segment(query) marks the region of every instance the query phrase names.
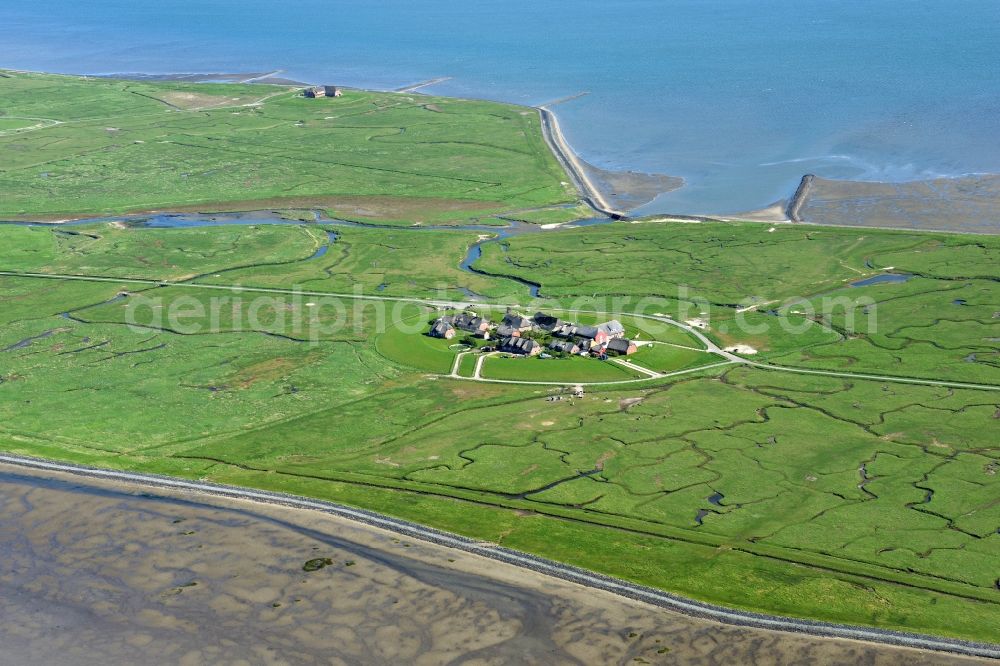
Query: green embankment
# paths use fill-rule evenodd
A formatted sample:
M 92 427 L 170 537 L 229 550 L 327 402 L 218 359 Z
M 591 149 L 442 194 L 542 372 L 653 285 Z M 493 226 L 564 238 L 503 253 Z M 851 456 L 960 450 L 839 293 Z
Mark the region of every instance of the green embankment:
M 455 357 L 459 350 L 459 338 L 448 340 L 430 337 L 425 334 L 434 316 L 429 310 L 425 313 L 402 320 L 401 325 L 388 327 L 376 338 L 375 347 L 386 359 L 396 362 L 406 367 L 442 374 L 448 374 L 453 366 Z
M 620 366 L 610 361 L 602 361 L 591 358 L 574 357 L 542 359 L 538 358 L 516 358 L 491 357 L 483 364 L 482 377 L 493 379 L 551 382 L 593 382 L 622 381 L 644 377 L 642 374 Z
M 636 353 L 625 358 L 630 362 L 656 372 L 671 372 L 688 368 L 719 362 L 723 359 L 716 355 L 690 349 L 680 348 L 665 344 L 655 343 L 639 347 Z

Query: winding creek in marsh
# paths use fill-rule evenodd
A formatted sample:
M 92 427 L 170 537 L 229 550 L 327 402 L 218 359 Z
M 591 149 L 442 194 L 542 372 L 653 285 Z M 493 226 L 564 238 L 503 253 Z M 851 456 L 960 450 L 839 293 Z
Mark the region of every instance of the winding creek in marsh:
M 514 235 L 543 232 L 552 227 L 543 227 L 510 219 L 507 225 L 472 224 L 466 225 L 416 225 L 412 226 L 382 225 L 325 217 L 319 212 L 313 212 L 314 220 L 310 222 L 282 217 L 276 213 L 265 211 L 256 211 L 244 213 L 163 213 L 148 215 L 83 219 L 60 223 L 30 222 L 4 222 L 0 223 L 28 226 L 55 227 L 56 233 L 80 234 L 64 227 L 107 222 L 117 222 L 140 228 L 186 228 L 231 225 L 292 224 L 320 225 L 325 228 L 330 227 L 378 228 L 404 232 L 467 231 L 480 233 L 480 239 L 470 245 L 459 265 L 460 269 L 467 272 L 510 280 L 526 287 L 531 297 L 538 299 L 542 285 L 516 276 L 489 273 L 473 266 L 482 255 L 482 248 L 485 244 L 499 242 Z M 595 217 L 577 220 L 558 227 L 564 229 L 612 223 L 613 219 L 606 217 Z M 338 238 L 337 232 L 327 229 L 327 243 L 319 247 L 306 261 L 323 258 Z M 465 288 L 460 288 L 470 300 L 482 300 L 482 296 Z M 382 292 L 389 284 L 383 284 L 376 289 Z
M 418 541 L 324 514 L 0 465 L 0 601 L 0 638 L 4 663 L 35 664 L 180 663 L 289 663 L 546 664 L 685 663 L 960 664 L 973 660 L 898 648 L 730 626 L 685 616 L 441 546 Z

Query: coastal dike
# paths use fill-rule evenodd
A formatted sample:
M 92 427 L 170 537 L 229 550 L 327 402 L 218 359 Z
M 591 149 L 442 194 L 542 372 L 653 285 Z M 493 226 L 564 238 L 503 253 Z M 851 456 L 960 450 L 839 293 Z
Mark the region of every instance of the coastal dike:
M 595 211 L 617 220 L 626 219 L 628 215 L 621 211 L 613 210 L 600 191 L 592 182 L 586 173 L 583 166 L 563 137 L 557 118 L 547 107 L 537 107 L 540 115 L 542 132 L 544 139 L 579 191 L 583 200 Z
M 806 174 L 802 178 L 797 188 L 786 209 L 786 213 L 789 220 L 793 222 L 802 222 L 801 211 L 811 191 L 815 175 L 811 174 Z

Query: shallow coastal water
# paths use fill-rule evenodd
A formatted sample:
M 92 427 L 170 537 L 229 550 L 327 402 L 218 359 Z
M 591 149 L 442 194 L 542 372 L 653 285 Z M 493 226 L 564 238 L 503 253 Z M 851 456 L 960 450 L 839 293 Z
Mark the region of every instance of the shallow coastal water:
M 584 92 L 588 94 L 555 107 L 571 145 L 598 167 L 656 172 L 684 177 L 687 185 L 660 198 L 641 212 L 728 213 L 757 209 L 791 195 L 804 172 L 837 179 L 902 181 L 1000 170 L 1000 68 L 996 67 L 996 44 L 1000 42 L 1000 4 L 990 0 L 944 3 L 933 0 L 772 0 L 673 0 L 499 2 L 323 0 L 278 3 L 271 0 L 174 0 L 168 3 L 137 3 L 124 0 L 53 0 L 45 3 L 5 2 L 0 57 L 3 66 L 76 73 L 149 72 L 267 72 L 281 67 L 291 79 L 390 89 L 437 77 L 453 77 L 424 91 L 538 104 Z
M 974 661 L 895 648 L 726 626 L 675 614 L 438 546 L 410 540 L 322 514 L 192 495 L 187 496 L 68 476 L 42 477 L 35 472 L 0 466 L 0 663 L 21 665 L 206 663 L 299 664 L 407 663 L 418 664 L 665 664 L 806 663 L 839 664 L 956 664 Z
M 912 274 L 898 273 L 884 273 L 850 283 L 850 287 L 863 287 L 881 284 L 885 284 L 902 283 L 906 282 L 914 276 Z

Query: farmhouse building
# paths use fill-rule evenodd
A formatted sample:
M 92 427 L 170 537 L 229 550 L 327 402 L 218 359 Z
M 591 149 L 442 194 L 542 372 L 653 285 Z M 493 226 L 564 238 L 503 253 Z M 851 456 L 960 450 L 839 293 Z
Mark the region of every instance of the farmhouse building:
M 537 312 L 532 318 L 535 325 L 539 328 L 546 331 L 552 332 L 564 324 L 557 317 L 541 312 Z
M 533 328 L 533 324 L 531 320 L 510 309 L 508 309 L 500 325 L 508 326 L 522 332 L 529 331 Z
M 341 89 L 336 86 L 327 85 L 323 86 L 325 97 L 341 97 L 343 93 Z
M 448 315 L 438 318 L 433 324 L 428 334 L 432 337 L 447 339 L 454 338 L 458 330 L 472 334 L 483 339 L 489 339 L 489 332 L 492 327 L 491 322 L 473 312 L 466 312 L 456 315 Z
M 451 317 L 443 317 L 442 319 L 449 320 L 455 328 L 472 333 L 479 333 L 489 331 L 492 326 L 491 322 L 473 312 L 465 312 Z
M 454 327 L 442 318 L 435 321 L 429 333 L 431 337 L 446 339 L 451 339 L 455 337 L 456 331 Z
M 576 327 L 572 324 L 564 322 L 559 324 L 551 331 L 554 337 L 558 337 L 567 338 L 571 337 Z
M 589 342 L 592 346 L 596 344 L 601 345 L 607 342 L 609 338 L 606 332 L 595 326 L 577 326 L 571 335 L 585 342 Z
M 576 354 L 580 352 L 580 347 L 575 343 L 569 340 L 554 340 L 548 345 L 551 350 L 568 354 Z
M 625 331 L 620 321 L 612 320 L 593 326 L 561 321 L 556 317 L 539 311 L 529 319 L 509 308 L 500 324 L 496 325 L 473 311 L 466 311 L 458 314 L 442 316 L 433 323 L 428 335 L 449 340 L 463 331 L 485 340 L 498 339 L 496 351 L 525 356 L 535 356 L 541 353 L 546 345 L 550 350 L 564 354 L 590 355 L 605 359 L 608 353 L 619 355 L 629 355 L 637 352 L 637 345 L 624 337 Z M 526 336 L 532 330 L 550 334 L 554 339 L 549 340 L 547 335 L 541 343 Z
M 500 324 L 496 330 L 496 335 L 501 338 L 516 337 L 521 337 L 521 331 L 518 329 L 506 324 Z
M 529 338 L 515 337 L 509 337 L 501 339 L 498 351 L 521 355 L 534 356 L 541 353 L 541 346 L 535 341 Z
M 617 337 L 610 340 L 607 345 L 607 351 L 622 355 L 631 355 L 637 351 L 637 347 L 635 343 L 627 339 L 621 337 Z
M 617 320 L 611 320 L 609 321 L 598 325 L 597 328 L 605 333 L 608 339 L 622 338 L 626 334 L 623 325 Z

